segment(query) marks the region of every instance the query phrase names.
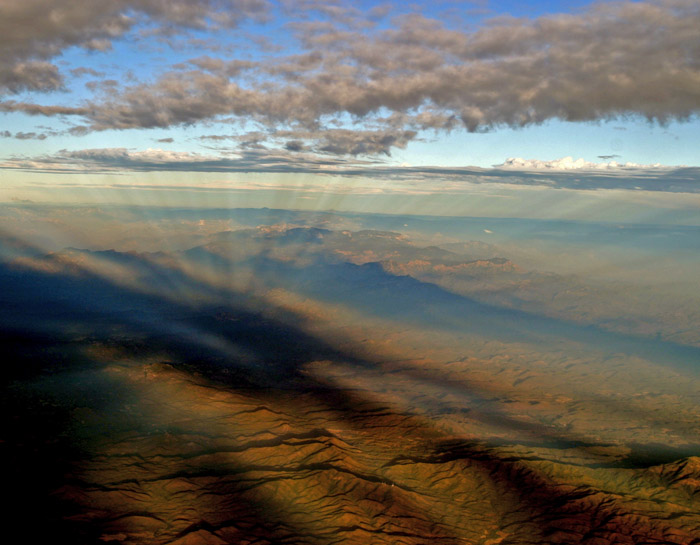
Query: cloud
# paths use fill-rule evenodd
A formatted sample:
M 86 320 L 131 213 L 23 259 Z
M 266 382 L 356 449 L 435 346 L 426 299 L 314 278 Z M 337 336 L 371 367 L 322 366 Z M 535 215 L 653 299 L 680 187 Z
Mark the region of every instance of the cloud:
M 217 25 L 233 26 L 250 17 L 261 18 L 269 8 L 266 0 L 113 0 L 106 2 L 86 2 L 79 0 L 3 0 L 0 4 L 0 92 L 16 93 L 26 89 L 44 91 L 59 89 L 64 81 L 56 66 L 48 61 L 69 47 L 76 46 L 95 51 L 104 51 L 110 48 L 112 40 L 120 38 L 139 23 L 148 22 L 165 27 L 178 27 L 202 29 Z
M 62 151 L 55 154 L 30 157 L 15 157 L 0 163 L 0 169 L 66 173 L 185 172 L 233 173 L 321 174 L 330 176 L 373 180 L 378 191 L 398 183 L 403 189 L 421 193 L 435 191 L 463 193 L 468 186 L 491 184 L 526 187 L 545 187 L 550 189 L 648 191 L 671 193 L 700 193 L 700 168 L 604 163 L 593 163 L 567 158 L 551 161 L 511 159 L 493 168 L 464 167 L 394 166 L 375 160 L 339 157 L 311 152 L 293 144 L 285 149 L 269 149 L 261 146 L 226 154 L 212 155 L 154 149 L 138 151 L 121 148 L 109 148 Z
M 206 72 L 221 74 L 230 77 L 234 77 L 246 70 L 251 69 L 256 67 L 256 63 L 249 61 L 240 60 L 226 61 L 208 56 L 204 56 L 189 60 L 187 64 L 194 66 Z
M 390 155 L 390 150 L 395 147 L 405 148 L 408 143 L 416 137 L 417 133 L 408 129 L 400 132 L 380 131 L 358 131 L 337 129 L 326 131 L 321 135 L 320 141 L 317 147 L 319 151 L 335 154 L 352 155 L 374 155 L 379 154 Z
M 346 26 L 355 27 L 363 27 L 369 25 L 369 20 L 361 10 L 351 5 L 351 3 L 341 0 L 281 0 L 281 4 L 285 10 L 287 14 L 296 18 L 315 19 L 321 17 Z M 376 17 L 375 13 L 371 13 L 370 19 Z
M 271 130 L 267 132 L 257 131 L 240 135 L 204 135 L 199 138 L 204 141 L 227 141 L 234 140 L 239 142 L 241 148 L 263 147 L 261 143 L 267 141 L 280 145 L 286 150 L 295 152 L 304 151 L 309 151 L 320 154 L 345 155 L 355 156 L 364 155 L 382 155 L 390 156 L 392 148 L 405 148 L 408 143 L 416 137 L 418 133 L 413 130 L 399 130 L 389 129 L 377 130 L 325 129 L 313 131 L 300 129 L 298 130 Z
M 297 152 L 302 151 L 305 147 L 303 142 L 298 140 L 292 140 L 285 143 L 285 149 L 290 151 Z
M 156 170 L 160 165 L 169 166 L 180 164 L 192 165 L 201 162 L 206 162 L 211 159 L 196 153 L 171 151 L 150 148 L 144 151 L 134 151 L 123 148 L 104 148 L 100 149 L 88 149 L 72 151 L 62 151 L 56 156 L 60 161 L 66 164 L 72 163 L 76 165 L 100 165 L 109 170 L 113 168 L 122 169 L 145 169 Z
M 503 163 L 498 165 L 494 165 L 495 168 L 503 169 L 522 170 L 526 171 L 533 170 L 554 170 L 567 171 L 572 170 L 587 171 L 610 170 L 617 170 L 626 169 L 630 170 L 651 169 L 659 169 L 668 170 L 669 168 L 659 164 L 647 165 L 643 165 L 631 162 L 621 163 L 614 161 L 598 163 L 585 161 L 583 158 L 575 159 L 570 156 L 553 160 L 545 160 L 514 158 L 509 158 Z M 600 156 L 604 158 L 610 158 L 618 156 Z
M 26 132 L 17 132 L 13 134 L 10 131 L 4 130 L 0 132 L 0 137 L 7 138 L 13 138 L 21 140 L 29 140 L 33 139 L 38 140 L 44 140 L 50 135 L 46 133 Z
M 79 107 L 51 106 L 9 101 L 0 104 L 0 110 L 43 115 L 72 115 L 80 118 L 76 133 L 113 129 L 162 128 L 225 120 L 257 124 L 271 142 L 285 135 L 289 151 L 309 150 L 336 155 L 380 155 L 420 137 L 420 131 L 485 131 L 504 126 L 519 127 L 551 120 L 590 121 L 636 116 L 662 123 L 690 118 L 700 113 L 700 4 L 695 0 L 597 3 L 575 14 L 549 15 L 531 19 L 499 18 L 476 30 L 455 30 L 436 20 L 415 13 L 392 18 L 389 28 L 360 24 L 364 16 L 340 3 L 305 0 L 283 4 L 306 15 L 286 27 L 297 37 L 299 53 L 268 55 L 251 60 L 202 56 L 183 63 L 151 80 L 97 94 Z M 43 62 L 68 44 L 90 47 L 91 40 L 124 36 L 139 15 L 163 25 L 205 26 L 226 16 L 228 25 L 265 11 L 263 0 L 194 1 L 118 0 L 102 11 L 91 6 L 79 18 L 78 2 L 59 0 L 55 9 L 74 23 L 70 32 L 41 20 L 34 38 L 1 38 L 18 52 L 4 56 L 13 70 L 22 62 Z M 5 87 L 53 88 L 60 85 L 60 76 L 37 66 L 35 76 L 6 81 Z M 29 0 L 26 5 L 36 8 L 40 1 Z M 33 10 L 15 7 L 26 16 Z
M 71 75 L 75 77 L 82 77 L 88 75 L 93 77 L 97 77 L 99 78 L 104 76 L 105 74 L 92 68 L 86 67 L 78 67 L 70 70 Z
M 43 133 L 29 132 L 18 132 L 14 134 L 14 138 L 22 140 L 29 140 L 34 139 L 39 140 L 43 140 L 47 138 L 47 134 Z
M 405 148 L 407 144 L 417 136 L 417 132 L 412 130 L 360 130 L 338 129 L 327 129 L 316 131 L 282 131 L 271 134 L 271 139 L 287 138 L 292 139 L 285 142 L 284 147 L 290 151 L 299 151 L 303 150 L 336 155 L 349 155 L 353 156 L 366 155 L 385 155 L 390 156 L 392 148 Z
M 275 172 L 279 173 L 312 172 L 333 172 L 347 166 L 366 168 L 375 163 L 358 159 L 350 163 L 342 159 L 311 154 L 291 153 L 285 150 L 273 150 L 265 148 L 243 149 L 236 153 L 225 156 L 204 155 L 196 153 L 151 149 L 140 151 L 130 150 L 126 148 L 99 148 L 101 149 L 63 150 L 55 154 L 30 157 L 15 157 L 0 164 L 0 169 L 15 170 L 31 170 L 49 172 L 101 173 L 167 171 L 200 172 Z
M 54 105 L 45 105 L 9 100 L 0 102 L 0 112 L 21 112 L 30 115 L 55 116 L 67 115 L 84 116 L 89 113 L 87 108 L 83 107 L 77 107 Z
M 23 61 L 10 64 L 0 57 L 0 91 L 5 90 L 11 93 L 17 93 L 26 89 L 42 91 L 58 90 L 63 84 L 63 79 L 56 66 L 48 62 L 40 61 Z

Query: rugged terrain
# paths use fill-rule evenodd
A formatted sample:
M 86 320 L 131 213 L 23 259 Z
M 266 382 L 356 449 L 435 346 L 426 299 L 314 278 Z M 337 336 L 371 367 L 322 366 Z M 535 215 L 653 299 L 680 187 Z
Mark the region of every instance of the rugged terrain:
M 76 543 L 172 544 L 271 543 L 539 544 L 700 543 L 700 403 L 697 348 L 663 340 L 510 307 L 445 286 L 452 275 L 483 282 L 531 274 L 504 258 L 477 256 L 413 244 L 400 234 L 376 231 L 354 232 L 279 227 L 224 233 L 188 251 L 163 253 L 69 250 L 48 255 L 25 251 L 2 265 L 2 343 L 8 360 L 3 377 L 6 430 L 0 447 L 8 471 L 9 515 L 33 543 L 67 538 Z

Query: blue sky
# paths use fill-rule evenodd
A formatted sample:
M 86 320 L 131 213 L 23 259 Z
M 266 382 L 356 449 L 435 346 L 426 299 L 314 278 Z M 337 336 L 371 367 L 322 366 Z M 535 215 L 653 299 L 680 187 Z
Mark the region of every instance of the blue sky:
M 37 200 L 37 181 L 71 178 L 94 191 L 106 177 L 120 175 L 137 183 L 179 179 L 189 172 L 188 183 L 240 182 L 245 174 L 292 183 L 312 179 L 321 186 L 339 172 L 348 185 L 387 184 L 384 170 L 417 167 L 508 169 L 508 176 L 489 176 L 489 181 L 516 189 L 512 169 L 543 172 L 542 185 L 579 191 L 611 189 L 595 180 L 601 169 L 622 179 L 630 169 L 661 180 L 652 187 L 621 182 L 621 191 L 664 191 L 668 174 L 684 167 L 683 193 L 696 193 L 700 102 L 700 7 L 692 0 L 652 0 L 644 2 L 529 2 L 494 1 L 393 4 L 374 2 L 318 2 L 314 0 L 175 0 L 165 4 L 152 0 L 95 2 L 86 7 L 74 0 L 7 0 L 0 9 L 0 139 L 0 201 Z M 588 177 L 588 183 L 570 183 L 556 173 L 564 168 Z M 435 172 L 429 173 L 422 187 L 438 189 Z M 416 180 L 416 170 L 391 176 Z M 464 183 L 485 183 L 470 172 Z

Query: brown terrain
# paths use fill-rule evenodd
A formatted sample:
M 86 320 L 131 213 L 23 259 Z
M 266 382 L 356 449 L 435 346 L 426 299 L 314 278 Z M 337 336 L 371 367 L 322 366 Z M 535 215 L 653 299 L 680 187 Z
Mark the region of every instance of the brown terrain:
M 108 283 L 129 311 L 127 319 L 116 311 L 107 287 L 86 297 L 84 305 L 108 305 L 111 315 L 71 322 L 67 313 L 62 319 L 66 337 L 29 350 L 17 339 L 5 343 L 23 366 L 40 368 L 8 381 L 4 410 L 12 426 L 3 445 L 15 504 L 10 513 L 37 543 L 64 536 L 78 543 L 169 544 L 512 544 L 700 544 L 700 420 L 700 379 L 685 366 L 659 365 L 657 356 L 614 350 L 569 338 L 513 339 L 471 331 L 447 315 L 431 323 L 401 320 L 399 307 L 383 315 L 342 292 L 341 285 L 288 289 L 261 273 L 252 281 L 243 260 L 260 254 L 258 244 L 239 245 L 238 289 L 249 288 L 245 297 L 230 293 L 227 305 L 209 306 L 222 297 L 201 288 L 188 307 L 175 306 L 163 293 L 188 294 L 186 277 L 213 286 L 224 283 L 216 255 L 224 255 L 229 242 L 217 243 L 184 259 L 165 255 L 80 253 L 13 264 L 21 273 L 87 279 L 119 271 Z M 333 244 L 330 252 L 351 268 L 330 269 L 349 286 L 357 274 L 380 284 L 370 299 L 379 300 L 396 287 L 410 304 L 422 300 L 409 298 L 400 275 L 441 275 L 526 274 L 504 258 L 458 259 L 437 248 L 416 249 L 389 234 L 364 233 L 376 244 Z M 275 242 L 266 257 L 297 266 L 313 263 L 324 250 L 309 245 L 308 237 L 357 237 L 353 234 L 283 231 L 287 236 L 304 237 L 306 252 Z M 195 260 L 209 259 L 211 271 L 195 267 Z M 422 313 L 441 303 L 430 297 Z M 170 276 L 152 276 L 166 265 Z M 365 268 L 378 260 L 381 268 Z

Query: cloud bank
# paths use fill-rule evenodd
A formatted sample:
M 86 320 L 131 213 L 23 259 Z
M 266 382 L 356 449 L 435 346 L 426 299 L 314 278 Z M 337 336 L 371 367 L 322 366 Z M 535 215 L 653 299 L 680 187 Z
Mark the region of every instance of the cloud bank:
M 700 168 L 608 163 L 591 163 L 569 157 L 548 161 L 537 160 L 511 159 L 490 169 L 475 167 L 395 166 L 380 161 L 355 158 L 350 159 L 300 151 L 296 149 L 276 150 L 260 146 L 223 155 L 206 155 L 189 152 L 178 152 L 156 149 L 137 151 L 124 148 L 109 148 L 62 151 L 55 154 L 24 158 L 18 157 L 0 163 L 0 169 L 62 173 L 102 173 L 151 172 L 317 174 L 330 176 L 373 180 L 380 189 L 384 183 L 389 188 L 393 182 L 425 183 L 428 191 L 432 184 L 444 190 L 459 189 L 459 184 L 504 184 L 522 186 L 541 186 L 555 189 L 596 190 L 605 189 L 675 193 L 700 193 Z
M 418 14 L 396 16 L 380 27 L 372 21 L 383 13 L 365 15 L 334 3 L 298 2 L 267 3 L 262 0 L 202 0 L 194 1 L 124 0 L 89 3 L 61 0 L 52 3 L 48 17 L 45 2 L 38 0 L 8 0 L 0 8 L 0 90 L 10 94 L 25 89 L 48 91 L 60 88 L 64 77 L 50 60 L 71 45 L 101 51 L 139 25 L 152 25 L 160 30 L 235 25 L 251 18 L 265 19 L 273 8 L 299 14 L 286 28 L 297 40 L 294 54 L 275 53 L 250 59 L 202 56 L 172 67 L 153 79 L 108 89 L 74 106 L 50 106 L 6 99 L 0 109 L 38 115 L 73 116 L 75 134 L 114 129 L 164 128 L 216 121 L 252 123 L 271 140 L 284 134 L 286 151 L 314 151 L 339 155 L 387 154 L 430 131 L 483 131 L 503 126 L 518 127 L 552 120 L 589 121 L 635 116 L 662 123 L 694 117 L 700 109 L 700 4 L 695 0 L 596 3 L 581 13 L 543 16 L 535 19 L 499 18 L 476 30 L 446 27 L 446 23 Z M 323 21 L 302 16 L 311 11 L 324 14 Z

